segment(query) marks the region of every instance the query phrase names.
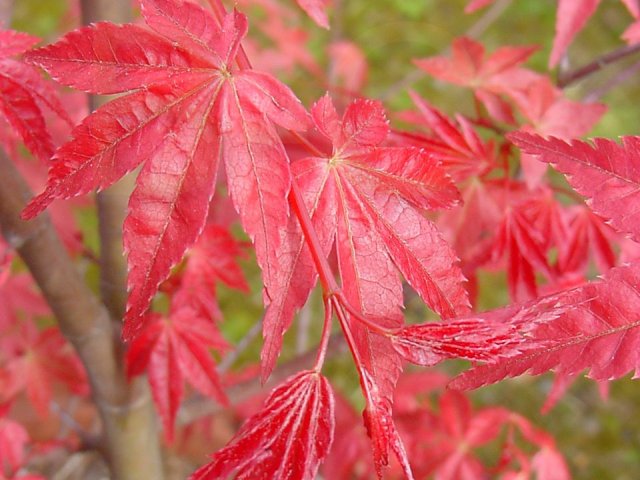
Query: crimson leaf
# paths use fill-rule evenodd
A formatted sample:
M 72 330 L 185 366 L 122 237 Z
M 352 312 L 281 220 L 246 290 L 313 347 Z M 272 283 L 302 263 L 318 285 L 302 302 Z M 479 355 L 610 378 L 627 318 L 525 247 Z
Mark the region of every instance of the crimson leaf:
M 122 176 L 142 164 L 124 228 L 125 249 L 128 253 L 129 291 L 124 337 L 130 339 L 141 326 L 142 318 L 159 284 L 198 237 L 204 226 L 210 200 L 214 192 L 219 157 L 223 158 L 231 197 L 245 229 L 256 245 L 256 253 L 268 288 L 277 262 L 275 253 L 280 237 L 279 231 L 287 220 L 290 173 L 286 154 L 272 122 L 290 129 L 304 128 L 308 121 L 307 113 L 290 90 L 271 76 L 250 70 L 236 71 L 234 61 L 241 40 L 247 32 L 247 19 L 237 12 L 228 14 L 220 26 L 209 12 L 192 3 L 175 0 L 141 0 L 142 12 L 146 22 L 153 31 L 134 25 L 117 26 L 109 23 L 100 23 L 71 32 L 55 44 L 29 53 L 28 59 L 44 68 L 61 83 L 92 93 L 130 93 L 111 102 L 89 116 L 72 132 L 73 139 L 56 152 L 45 191 L 34 199 L 23 212 L 28 219 L 44 209 L 56 198 L 67 198 L 108 187 Z
M 334 423 L 334 397 L 327 379 L 315 371 L 303 371 L 291 377 L 275 389 L 266 400 L 261 410 L 247 420 L 227 446 L 212 456 L 212 461 L 191 475 L 191 480 L 206 480 L 234 478 L 238 480 L 247 480 L 273 478 L 286 478 L 290 480 L 312 480 L 315 476 L 319 465 L 327 455 L 333 439 Z
M 617 230 L 631 234 L 636 241 L 640 241 L 640 209 L 634 207 L 640 200 L 640 170 L 636 167 L 640 161 L 640 137 L 623 137 L 621 145 L 609 139 L 595 139 L 593 145 L 577 140 L 568 143 L 553 137 L 548 139 L 522 132 L 516 132 L 509 135 L 510 139 L 526 153 L 538 155 L 540 160 L 551 163 L 560 171 L 565 174 L 572 187 L 587 198 L 587 203 L 595 213 L 608 220 Z

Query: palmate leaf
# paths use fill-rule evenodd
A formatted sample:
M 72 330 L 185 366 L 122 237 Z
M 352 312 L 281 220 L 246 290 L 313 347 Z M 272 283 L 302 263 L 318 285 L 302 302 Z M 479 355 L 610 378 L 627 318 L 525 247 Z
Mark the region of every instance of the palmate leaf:
M 128 377 L 142 374 L 147 371 L 154 401 L 162 419 L 166 439 L 172 441 L 175 418 L 184 394 L 184 381 L 187 381 L 201 392 L 223 404 L 227 403 L 210 351 L 212 347 L 220 350 L 226 348 L 226 343 L 212 322 L 199 316 L 197 312 L 188 307 L 183 307 L 176 311 L 172 311 L 168 318 L 163 318 L 156 314 L 151 315 L 151 320 L 147 321 L 139 334 L 132 343 L 126 359 Z
M 467 37 L 460 37 L 453 42 L 451 57 L 440 56 L 418 59 L 414 61 L 417 66 L 439 80 L 470 88 L 474 91 L 475 96 L 485 107 L 492 116 L 498 120 L 511 123 L 515 122 L 511 106 L 501 95 L 506 94 L 512 96 L 518 91 L 525 88 L 533 81 L 537 79 L 539 75 L 530 70 L 520 67 L 536 49 L 535 47 L 513 47 L 509 46 L 501 47 L 491 54 L 487 54 L 483 45 Z
M 327 379 L 315 371 L 303 371 L 291 377 L 271 392 L 260 411 L 248 419 L 242 426 L 234 438 L 221 450 L 213 455 L 210 463 L 202 467 L 191 476 L 191 480 L 208 480 L 234 478 L 238 480 L 269 479 L 310 480 L 314 479 L 319 466 L 326 456 L 333 440 L 334 424 L 334 396 Z
M 559 307 L 564 309 L 557 319 L 539 325 L 530 334 L 531 341 L 546 343 L 546 347 L 533 349 L 493 364 L 476 367 L 464 373 L 453 381 L 453 386 L 460 388 L 473 388 L 525 373 L 538 374 L 553 370 L 564 379 L 586 370 L 594 380 L 613 380 L 633 370 L 637 378 L 640 367 L 640 335 L 638 313 L 640 309 L 640 264 L 634 264 L 610 270 L 602 280 L 555 294 Z M 539 155 L 541 160 L 551 163 L 564 173 L 574 188 L 588 197 L 587 202 L 594 211 L 619 230 L 630 233 L 636 241 L 639 237 L 637 200 L 638 190 L 637 150 L 638 137 L 624 137 L 621 145 L 611 140 L 595 139 L 593 145 L 575 140 L 570 144 L 555 138 L 546 139 L 521 132 L 510 134 L 510 139 L 527 153 Z M 534 303 L 532 314 L 542 311 Z
M 581 287 L 556 294 L 557 307 L 567 310 L 556 319 L 540 325 L 530 335 L 532 341 L 546 343 L 544 347 L 533 349 L 489 365 L 478 366 L 462 374 L 452 382 L 452 387 L 469 389 L 526 373 L 539 374 L 552 370 L 563 376 L 570 376 L 587 369 L 590 377 L 596 380 L 610 380 L 619 378 L 632 370 L 637 378 L 640 371 L 640 282 L 640 265 L 632 265 L 612 269 L 601 281 L 593 282 Z M 532 314 L 541 309 L 535 303 L 532 307 Z
M 108 187 L 122 176 L 142 164 L 135 188 L 129 202 L 129 213 L 124 226 L 125 249 L 128 253 L 128 286 L 130 291 L 123 337 L 131 339 L 141 326 L 141 319 L 160 283 L 201 233 L 205 223 L 209 202 L 214 192 L 219 156 L 224 161 L 229 192 L 245 230 L 255 243 L 258 262 L 262 269 L 266 288 L 271 284 L 281 229 L 287 222 L 290 175 L 287 157 L 273 123 L 289 129 L 303 129 L 308 122 L 307 113 L 289 89 L 269 75 L 249 70 L 237 71 L 233 64 L 241 40 L 247 32 L 247 19 L 237 12 L 228 14 L 220 26 L 209 12 L 192 3 L 175 0 L 141 0 L 142 13 L 151 31 L 135 25 L 95 24 L 69 33 L 57 43 L 29 53 L 28 60 L 45 68 L 60 83 L 92 93 L 130 93 L 111 102 L 89 116 L 72 132 L 73 139 L 58 150 L 54 157 L 46 189 L 29 204 L 23 215 L 28 219 L 43 210 L 56 198 L 68 198 Z
M 292 171 L 300 187 L 323 253 L 328 254 L 335 243 L 343 291 L 350 303 L 364 315 L 387 318 L 395 328 L 401 325 L 402 286 L 400 272 L 430 308 L 445 317 L 454 317 L 468 309 L 467 295 L 463 285 L 464 278 L 456 264 L 457 258 L 431 221 L 425 218 L 423 211 L 452 206 L 459 200 L 459 193 L 440 165 L 419 148 L 387 147 L 383 145 L 389 130 L 381 103 L 368 100 L 358 100 L 351 104 L 340 119 L 329 97 L 325 96 L 312 108 L 312 116 L 317 129 L 333 143 L 333 152 L 325 157 L 309 157 L 293 162 Z M 280 270 L 264 321 L 263 378 L 270 373 L 280 352 L 283 334 L 291 323 L 295 311 L 304 304 L 315 282 L 317 274 L 300 227 L 291 221 L 279 252 Z M 353 328 L 362 345 L 369 343 L 367 330 L 354 320 Z M 388 343 L 382 350 L 395 354 L 387 338 L 374 341 Z M 372 347 L 371 356 L 373 360 L 385 357 Z M 363 338 L 356 333 L 362 329 Z
M 510 139 L 526 153 L 537 155 L 539 160 L 550 163 L 567 176 L 567 180 L 576 191 L 587 197 L 587 203 L 594 212 L 609 222 L 613 227 L 622 232 L 631 234 L 634 240 L 640 241 L 640 175 L 638 165 L 640 161 L 640 137 L 622 137 L 622 145 L 607 139 L 595 139 L 592 145 L 586 142 L 575 140 L 570 143 L 554 138 L 545 139 L 539 136 L 520 132 L 509 134 Z

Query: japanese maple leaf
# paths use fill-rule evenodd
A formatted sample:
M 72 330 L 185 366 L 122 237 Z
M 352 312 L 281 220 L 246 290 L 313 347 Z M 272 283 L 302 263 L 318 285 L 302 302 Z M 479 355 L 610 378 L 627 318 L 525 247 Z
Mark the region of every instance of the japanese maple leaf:
M 24 450 L 27 445 L 29 440 L 29 436 L 25 428 L 18 423 L 8 418 L 2 418 L 6 415 L 5 411 L 0 417 L 0 477 L 7 472 L 12 472 L 17 470 L 23 465 L 25 458 Z
M 502 428 L 509 419 L 510 412 L 501 408 L 492 408 L 484 409 L 478 412 L 473 412 L 470 401 L 459 392 L 451 391 L 446 391 L 440 399 L 439 429 L 442 436 L 438 450 L 440 454 L 440 461 L 435 469 L 436 477 L 443 480 L 448 479 L 470 479 L 481 478 L 486 474 L 486 470 L 474 453 L 473 450 L 494 440 L 500 433 Z
M 7 30 L 0 30 L 0 113 L 20 136 L 29 150 L 42 160 L 48 160 L 54 152 L 54 145 L 46 125 L 42 110 L 48 108 L 66 121 L 71 122 L 54 88 L 42 79 L 38 71 L 33 67 L 8 57 L 24 53 L 40 40 L 38 38 L 24 33 Z
M 560 272 L 575 272 L 584 273 L 587 268 L 591 251 L 596 264 L 601 273 L 605 273 L 615 265 L 616 257 L 611 244 L 611 239 L 613 232 L 603 221 L 584 206 L 575 206 L 568 214 L 567 240 L 559 244 L 559 256 L 558 263 Z
M 236 435 L 224 448 L 213 455 L 210 463 L 202 467 L 191 476 L 191 480 L 206 480 L 234 478 L 240 480 L 264 479 L 269 478 L 286 478 L 290 480 L 313 480 L 320 464 L 326 456 L 332 444 L 334 428 L 334 398 L 328 380 L 316 371 L 303 371 L 291 377 L 272 391 L 259 412 L 248 419 L 242 426 Z
M 12 273 L 8 267 L 5 271 L 0 270 L 0 332 L 10 327 L 17 319 L 21 315 L 25 315 L 30 318 L 50 314 L 49 307 L 42 297 L 36 292 L 33 277 L 26 273 Z
M 173 438 L 173 430 L 176 414 L 184 394 L 184 380 L 186 380 L 201 392 L 226 405 L 227 399 L 221 387 L 210 348 L 222 349 L 226 347 L 226 343 L 213 323 L 207 319 L 203 318 L 190 308 L 185 306 L 171 312 L 168 318 L 164 318 L 157 314 L 151 314 L 151 319 L 145 323 L 143 330 L 135 337 L 127 354 L 127 373 L 129 377 L 142 374 L 147 371 L 154 401 L 162 419 L 166 437 L 170 442 Z
M 556 66 L 577 34 L 583 29 L 590 18 L 595 12 L 601 0 L 559 0 L 556 18 L 555 35 L 552 50 L 549 61 L 549 67 L 551 68 Z M 637 19 L 640 14 L 640 5 L 637 0 L 621 0 L 632 15 Z
M 546 278 L 550 280 L 556 275 L 549 265 L 546 254 L 548 240 L 544 237 L 552 232 L 537 229 L 531 220 L 526 214 L 526 202 L 518 205 L 507 208 L 494 240 L 490 248 L 490 262 L 495 263 L 504 256 L 507 263 L 507 277 L 510 296 L 516 301 L 524 301 L 537 297 L 537 291 L 535 273 L 539 272 L 544 274 Z
M 431 132 L 434 138 L 423 141 L 416 141 L 416 145 L 421 146 L 433 157 L 439 160 L 447 171 L 455 181 L 460 181 L 473 176 L 481 176 L 496 166 L 495 146 L 492 141 L 486 142 L 481 139 L 471 124 L 464 116 L 456 115 L 457 125 L 441 112 L 429 104 L 414 92 L 409 93 L 419 112 L 418 116 L 407 118 L 420 125 L 427 127 Z
M 2 339 L 4 367 L 8 374 L 8 381 L 3 390 L 2 395 L 6 398 L 10 398 L 25 390 L 28 399 L 40 416 L 44 417 L 48 415 L 50 402 L 53 395 L 53 386 L 55 382 L 63 383 L 72 391 L 79 394 L 86 394 L 88 389 L 85 373 L 78 358 L 57 328 L 49 328 L 39 331 L 31 321 L 24 321 L 18 325 L 14 331 L 5 334 Z
M 532 71 L 519 67 L 535 51 L 537 47 L 502 47 L 487 56 L 483 45 L 469 38 L 462 37 L 453 41 L 451 58 L 440 56 L 421 59 L 413 61 L 417 66 L 439 80 L 473 89 L 476 98 L 484 104 L 491 116 L 498 120 L 510 123 L 514 122 L 512 107 L 499 95 L 503 94 L 513 95 L 513 92 L 524 88 L 539 76 Z
M 442 322 L 429 322 L 405 326 L 390 337 L 397 352 L 410 362 L 425 366 L 431 366 L 450 358 L 456 358 L 489 363 L 518 355 L 527 350 L 542 347 L 531 340 L 531 332 L 541 323 L 550 322 L 561 314 L 562 310 L 555 308 L 556 299 L 552 296 L 547 303 L 536 301 L 536 310 L 532 310 L 529 304 L 516 305 Z
M 545 348 L 534 349 L 490 365 L 475 367 L 455 379 L 451 384 L 457 388 L 473 388 L 525 373 L 540 374 L 552 369 L 559 374 L 564 376 L 576 374 L 588 369 L 589 376 L 596 380 L 610 380 L 618 378 L 633 370 L 637 376 L 640 369 L 640 350 L 638 346 L 640 335 L 640 323 L 637 314 L 640 304 L 640 295 L 637 288 L 640 281 L 640 265 L 636 264 L 630 266 L 614 268 L 600 281 L 555 294 L 559 305 L 564 305 L 566 310 L 555 320 L 542 324 L 530 334 L 534 341 L 544 340 L 548 342 Z
M 634 240 L 640 241 L 640 210 L 636 206 L 640 200 L 640 172 L 637 167 L 640 157 L 640 137 L 622 137 L 622 145 L 608 139 L 595 139 L 593 145 L 585 142 L 574 140 L 570 144 L 555 138 L 544 139 L 538 136 L 520 132 L 509 134 L 510 139 L 526 153 L 537 155 L 540 160 L 553 164 L 558 170 L 566 175 L 569 182 L 576 191 L 587 197 L 586 203 L 597 214 L 605 219 L 618 231 L 631 234 Z
M 233 288 L 246 292 L 250 289 L 236 260 L 242 255 L 241 246 L 231 235 L 226 228 L 218 225 L 209 224 L 205 228 L 201 236 L 187 254 L 187 259 L 184 267 L 178 276 L 169 280 L 173 285 L 163 291 L 171 294 L 171 307 L 173 312 L 187 306 L 197 312 L 200 317 L 214 321 L 220 320 L 222 316 L 216 298 L 216 284 L 218 280 Z
M 463 277 L 456 265 L 457 259 L 434 225 L 424 217 L 422 211 L 450 206 L 458 201 L 458 192 L 439 165 L 419 149 L 382 146 L 389 132 L 381 103 L 368 100 L 357 100 L 348 107 L 341 120 L 329 97 L 325 96 L 313 106 L 312 116 L 319 131 L 333 143 L 333 152 L 322 157 L 309 157 L 293 162 L 292 169 L 303 196 L 323 252 L 326 256 L 335 244 L 343 290 L 348 300 L 361 314 L 388 318 L 396 327 L 401 324 L 402 287 L 398 270 L 430 307 L 445 317 L 453 317 L 467 309 L 467 295 L 462 285 Z M 280 275 L 264 320 L 263 377 L 269 374 L 280 351 L 282 336 L 291 323 L 295 311 L 303 305 L 315 283 L 317 275 L 313 260 L 305 242 L 300 226 L 292 218 L 279 251 Z M 395 353 L 386 339 L 373 339 L 373 343 L 387 342 L 387 346 L 371 346 L 372 362 L 385 357 L 384 350 L 394 357 Z M 365 330 L 356 335 L 363 345 L 369 343 Z M 360 329 L 361 325 L 356 321 L 353 329 Z
M 535 81 L 525 90 L 517 93 L 514 98 L 519 108 L 530 123 L 522 128 L 522 130 L 535 132 L 544 136 L 553 136 L 565 139 L 580 137 L 588 133 L 599 120 L 606 111 L 606 106 L 599 103 L 587 103 L 570 100 L 564 96 L 563 92 L 554 86 L 547 77 L 543 77 Z M 542 177 L 546 171 L 546 165 L 542 164 L 530 155 L 522 154 L 521 161 L 528 185 L 532 188 L 538 186 Z
M 577 34 L 582 30 L 590 18 L 595 12 L 601 0 L 559 0 L 556 17 L 555 34 L 552 50 L 549 61 L 549 67 L 551 68 L 556 66 Z M 484 7 L 494 2 L 496 0 L 473 0 L 466 6 L 465 12 L 470 13 Z M 632 15 L 637 19 L 640 15 L 640 5 L 637 0 L 621 0 Z
M 331 59 L 329 77 L 333 88 L 344 90 L 348 94 L 354 95 L 362 91 L 367 82 L 369 67 L 365 53 L 356 43 L 344 40 L 334 42 L 329 45 L 327 53 Z
M 562 138 L 574 138 L 587 134 L 604 114 L 606 110 L 606 105 L 598 103 L 587 103 L 571 100 L 565 97 L 562 91 L 553 85 L 548 77 L 542 77 L 529 85 L 527 89 L 522 91 L 514 98 L 522 112 L 530 123 L 532 130 L 544 136 L 551 135 Z
M 24 472 L 25 464 L 27 460 L 26 449 L 29 443 L 29 434 L 23 426 L 7 417 L 8 404 L 7 406 L 0 406 L 0 480 L 44 480 L 43 476 L 29 474 Z
M 174 0 L 141 0 L 142 13 L 150 30 L 131 24 L 119 26 L 108 23 L 98 23 L 69 33 L 57 43 L 29 53 L 28 60 L 42 66 L 59 82 L 84 91 L 101 94 L 128 93 L 102 107 L 85 119 L 73 132 L 73 139 L 56 151 L 45 191 L 30 202 L 24 213 L 25 218 L 34 217 L 56 198 L 67 198 L 108 187 L 122 176 L 142 164 L 129 205 L 129 212 L 124 227 L 124 243 L 128 258 L 128 279 L 129 295 L 123 336 L 130 339 L 141 326 L 142 318 L 159 284 L 201 233 L 205 223 L 209 202 L 214 192 L 219 156 L 224 162 L 229 192 L 244 228 L 255 243 L 257 257 L 268 289 L 278 261 L 274 255 L 288 215 L 287 195 L 290 185 L 290 172 L 287 157 L 273 123 L 295 130 L 307 126 L 308 115 L 292 92 L 270 75 L 250 70 L 237 71 L 234 60 L 247 29 L 246 16 L 236 12 L 227 14 L 221 26 L 210 13 L 193 3 Z

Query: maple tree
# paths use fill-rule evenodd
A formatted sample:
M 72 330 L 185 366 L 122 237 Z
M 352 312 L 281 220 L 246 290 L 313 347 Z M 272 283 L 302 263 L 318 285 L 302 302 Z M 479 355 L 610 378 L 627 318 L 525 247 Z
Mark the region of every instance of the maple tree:
M 0 479 L 37 479 L 29 459 L 49 450 L 70 452 L 102 446 L 113 478 L 163 478 L 162 448 L 186 449 L 194 437 L 201 445 L 217 428 L 205 414 L 189 419 L 188 407 L 202 398 L 242 420 L 217 451 L 190 464 L 191 478 L 429 478 L 569 478 L 569 469 L 554 438 L 522 415 L 503 406 L 474 409 L 465 391 L 527 373 L 555 372 L 555 383 L 544 408 L 552 407 L 581 372 L 601 384 L 640 370 L 638 348 L 640 297 L 638 197 L 638 137 L 582 141 L 608 109 L 603 102 L 572 99 L 564 88 L 636 53 L 640 3 L 622 0 L 633 21 L 621 35 L 629 44 L 572 71 L 562 66 L 557 78 L 524 65 L 540 47 L 504 45 L 493 49 L 467 35 L 452 40 L 450 52 L 414 59 L 415 72 L 471 94 L 452 119 L 423 93 L 408 88 L 409 107 L 396 110 L 365 94 L 367 60 L 357 45 L 343 40 L 327 45 L 328 73 L 306 46 L 301 21 L 331 30 L 331 4 L 323 0 L 297 0 L 297 7 L 275 0 L 244 0 L 230 10 L 219 0 L 138 0 L 140 19 L 118 18 L 99 0 L 84 0 L 80 6 L 87 23 L 40 47 L 38 38 L 5 26 L 0 30 L 0 228 Z M 548 68 L 556 68 L 598 7 L 598 1 L 560 0 Z M 236 346 L 229 338 L 230 315 L 219 297 L 220 283 L 248 298 L 261 289 L 263 317 Z M 67 414 L 72 433 L 39 442 L 19 420 L 19 409 L 33 410 L 42 420 L 72 401 L 83 404 L 86 419 Z M 348 352 L 360 393 L 358 414 L 352 392 L 342 392 L 327 365 L 341 345 Z M 86 242 L 86 225 L 74 221 L 75 211 L 92 211 L 84 196 L 96 191 L 102 256 L 98 259 Z M 503 273 L 510 304 L 482 311 L 481 291 L 486 272 Z M 319 81 L 312 101 L 303 103 L 278 74 L 301 68 Z M 286 363 L 288 335 L 296 321 L 304 345 L 316 333 L 316 347 Z M 262 331 L 260 362 L 238 362 L 255 333 Z M 453 359 L 466 361 L 467 369 L 451 377 L 431 367 Z M 79 264 L 98 270 L 102 299 L 76 269 Z M 467 12 L 493 7 L 493 0 L 468 1 Z M 99 418 L 102 426 L 97 440 L 84 424 Z M 407 302 L 421 303 L 419 318 L 404 313 Z M 498 453 L 489 461 L 477 452 L 489 445 Z M 257 392 L 237 394 L 248 383 L 266 386 Z M 402 371 L 410 363 L 429 369 Z M 156 434 L 154 407 L 163 433 Z M 98 103 L 98 95 L 117 95 Z

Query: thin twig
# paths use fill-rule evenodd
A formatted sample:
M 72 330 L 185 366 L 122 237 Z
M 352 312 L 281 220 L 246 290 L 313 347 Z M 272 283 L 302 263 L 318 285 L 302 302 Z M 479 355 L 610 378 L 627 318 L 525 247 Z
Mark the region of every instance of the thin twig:
M 560 76 L 557 81 L 557 87 L 564 88 L 572 84 L 580 81 L 610 65 L 635 54 L 640 51 L 640 43 L 634 45 L 626 46 L 619 48 L 601 56 L 589 63 L 585 65 Z
M 640 61 L 639 61 L 624 69 L 603 85 L 596 89 L 595 89 L 583 97 L 583 101 L 587 103 L 599 101 L 605 94 L 622 84 L 637 77 L 638 72 L 640 72 Z

